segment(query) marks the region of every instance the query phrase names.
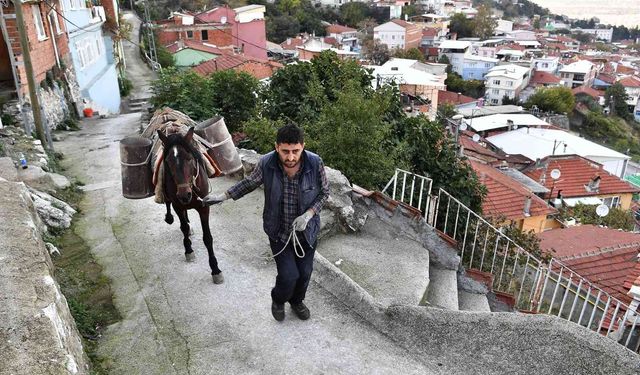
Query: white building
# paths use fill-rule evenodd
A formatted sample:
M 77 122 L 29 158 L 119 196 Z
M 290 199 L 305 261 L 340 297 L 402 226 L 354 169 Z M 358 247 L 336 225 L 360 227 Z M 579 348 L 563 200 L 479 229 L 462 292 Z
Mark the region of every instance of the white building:
M 443 56 L 447 56 L 454 72 L 455 72 L 462 76 L 463 75 L 464 59 L 465 55 L 471 46 L 471 42 L 467 41 L 445 40 L 440 44 L 438 48 L 439 54 L 439 58 Z
M 496 114 L 472 118 L 465 118 L 463 121 L 472 129 L 477 132 L 482 132 L 498 130 L 505 130 L 503 131 L 514 130 L 525 126 L 534 127 L 548 127 L 551 125 L 546 122 L 533 115 L 526 113 L 516 113 L 514 114 Z
M 389 50 L 399 49 L 406 50 L 419 47 L 422 37 L 422 31 L 419 27 L 412 23 L 396 19 L 390 21 L 378 26 L 374 27 L 374 40 L 379 40 L 381 43 L 386 44 Z
M 521 91 L 528 85 L 530 78 L 530 69 L 521 66 L 510 64 L 496 66 L 489 71 L 485 77 L 485 102 L 489 105 L 501 105 L 503 97 L 506 96 L 512 99 L 518 97 Z
M 575 32 L 580 32 L 589 34 L 593 35 L 597 38 L 596 39 L 605 41 L 611 43 L 613 35 L 613 28 L 607 29 L 583 29 L 577 28 L 570 31 Z
M 559 72 L 566 87 L 573 88 L 584 85 L 590 87 L 593 83 L 596 73 L 596 66 L 588 60 L 581 60 L 563 67 Z
M 505 34 L 513 31 L 513 21 L 504 20 L 502 19 L 498 19 L 497 21 L 497 25 L 494 31 L 495 35 L 503 35 Z
M 487 140 L 509 154 L 521 154 L 532 160 L 540 159 L 552 155 L 578 155 L 603 165 L 604 169 L 621 178 L 624 176 L 627 163 L 632 158 L 628 156 L 562 130 L 538 128 L 522 128 L 488 137 Z
M 640 78 L 635 76 L 628 76 L 617 81 L 624 87 L 627 94 L 628 95 L 627 104 L 632 112 L 633 110 L 634 117 L 637 121 L 640 120 Z
M 559 57 L 550 56 L 552 57 L 543 56 L 545 57 L 533 57 L 533 68 L 538 71 L 542 71 L 554 74 L 556 73 L 559 67 Z

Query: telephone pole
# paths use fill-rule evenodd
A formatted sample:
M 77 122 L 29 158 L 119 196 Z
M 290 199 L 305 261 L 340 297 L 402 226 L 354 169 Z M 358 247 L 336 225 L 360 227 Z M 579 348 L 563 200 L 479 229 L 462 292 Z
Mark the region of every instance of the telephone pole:
M 20 38 L 20 44 L 22 51 L 23 61 L 27 77 L 28 88 L 33 116 L 36 129 L 37 138 L 41 141 L 43 147 L 50 149 L 43 125 L 41 109 L 39 99 L 37 93 L 29 47 L 29 43 L 27 37 L 25 27 L 24 18 L 22 10 L 22 2 L 19 0 L 13 0 L 15 10 L 17 27 Z

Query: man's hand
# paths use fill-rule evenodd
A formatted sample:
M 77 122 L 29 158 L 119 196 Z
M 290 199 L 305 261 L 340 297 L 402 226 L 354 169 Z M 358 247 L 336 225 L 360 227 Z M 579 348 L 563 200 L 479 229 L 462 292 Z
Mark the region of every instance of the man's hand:
M 226 193 L 218 194 L 210 194 L 203 198 L 203 205 L 211 206 L 212 205 L 221 203 L 229 198 L 227 194 Z
M 305 213 L 298 217 L 294 220 L 292 225 L 294 230 L 297 231 L 304 231 L 306 228 L 308 223 L 314 215 L 314 212 L 311 210 L 307 210 Z

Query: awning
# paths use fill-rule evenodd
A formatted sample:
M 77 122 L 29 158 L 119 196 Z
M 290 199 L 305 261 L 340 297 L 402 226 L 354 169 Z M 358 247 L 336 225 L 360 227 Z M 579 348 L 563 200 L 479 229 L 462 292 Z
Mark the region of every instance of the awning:
M 600 199 L 596 197 L 582 197 L 578 198 L 563 198 L 564 203 L 568 206 L 570 207 L 574 207 L 575 205 L 579 203 L 585 205 L 599 205 L 603 203 L 604 202 Z

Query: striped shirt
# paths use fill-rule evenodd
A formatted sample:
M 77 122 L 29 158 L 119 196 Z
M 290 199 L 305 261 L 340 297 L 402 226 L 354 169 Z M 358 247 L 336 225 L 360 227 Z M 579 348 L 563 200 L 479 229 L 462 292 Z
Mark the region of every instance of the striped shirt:
M 283 175 L 283 197 L 280 208 L 281 210 L 281 223 L 278 232 L 278 241 L 285 243 L 289 236 L 292 229 L 292 224 L 298 214 L 299 178 L 303 168 L 302 163 L 296 174 L 290 178 L 284 172 L 281 163 L 278 163 Z M 255 167 L 251 174 L 227 190 L 228 195 L 235 200 L 236 200 L 256 189 L 263 183 L 263 179 L 262 166 L 265 159 L 260 159 L 259 163 Z M 320 160 L 319 167 L 319 175 L 321 179 L 320 193 L 310 208 L 317 214 L 319 214 L 323 205 L 328 198 L 329 185 L 324 168 L 324 164 Z

